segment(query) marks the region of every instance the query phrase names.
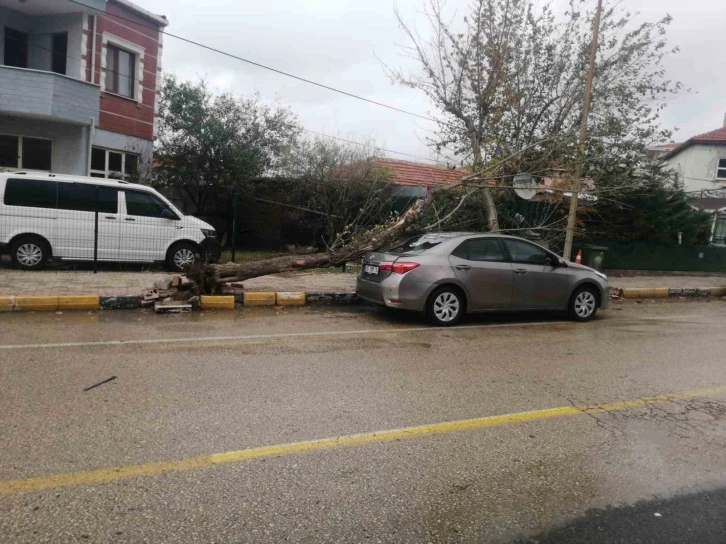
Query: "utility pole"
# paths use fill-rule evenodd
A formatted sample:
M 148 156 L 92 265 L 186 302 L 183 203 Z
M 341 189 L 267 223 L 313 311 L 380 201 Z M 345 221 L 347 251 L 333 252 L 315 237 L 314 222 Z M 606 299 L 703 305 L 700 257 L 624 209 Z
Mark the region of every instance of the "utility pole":
M 598 39 L 602 6 L 602 0 L 598 0 L 593 29 L 588 72 L 586 81 L 584 102 L 576 156 L 576 166 L 574 184 L 570 205 L 563 258 L 571 261 L 572 247 L 577 218 L 578 197 L 581 185 L 582 167 L 585 145 L 587 137 L 587 130 L 593 83 L 596 56 L 598 44 Z

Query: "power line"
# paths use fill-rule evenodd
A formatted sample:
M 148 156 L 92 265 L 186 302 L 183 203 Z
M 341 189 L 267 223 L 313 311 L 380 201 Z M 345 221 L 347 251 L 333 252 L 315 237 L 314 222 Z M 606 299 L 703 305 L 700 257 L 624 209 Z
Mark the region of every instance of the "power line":
M 395 154 L 432 162 L 439 164 L 441 164 L 441 162 L 435 159 L 421 157 L 403 152 L 396 151 L 355 141 L 333 136 L 303 128 L 302 130 L 316 135 L 333 139 L 351 144 L 357 145 Z
M 99 9 L 90 7 L 82 3 L 78 0 L 68 0 L 68 1 L 81 6 L 98 12 L 108 17 L 112 17 L 129 22 L 136 25 L 153 30 L 162 34 L 196 46 L 252 65 L 291 78 L 337 93 L 382 107 L 412 116 L 438 123 L 439 121 L 433 118 L 373 100 L 305 78 L 250 60 L 245 58 L 195 41 L 163 30 L 155 26 L 142 24 L 129 18 L 113 14 L 109 14 Z
M 441 165 L 441 161 L 434 159 L 422 157 L 407 153 L 394 150 L 373 145 L 370 145 L 334 136 L 300 127 L 304 131 L 322 137 L 336 140 L 359 146 L 368 147 L 385 152 L 436 163 Z M 32 47 L 52 53 L 53 50 L 37 44 L 28 44 Z M 153 89 L 142 84 L 141 88 L 148 91 L 156 93 L 156 89 Z M 154 106 L 141 103 L 139 103 L 139 106 L 150 109 L 155 109 Z M 68 55 L 66 55 L 66 58 L 82 62 L 82 59 Z M 150 74 L 152 72 L 146 72 Z

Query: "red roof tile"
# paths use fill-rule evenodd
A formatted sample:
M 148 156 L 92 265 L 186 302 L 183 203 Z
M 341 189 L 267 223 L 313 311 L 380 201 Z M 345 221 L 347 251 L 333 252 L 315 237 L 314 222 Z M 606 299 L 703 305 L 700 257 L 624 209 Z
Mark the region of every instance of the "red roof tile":
M 726 126 L 692 137 L 674 149 L 662 156 L 662 159 L 667 159 L 676 155 L 688 147 L 695 144 L 726 144 Z
M 392 171 L 393 175 L 391 182 L 393 184 L 403 186 L 424 186 L 449 185 L 459 181 L 469 172 L 464 168 L 454 169 L 450 169 L 445 167 L 392 159 L 379 159 L 378 164 Z

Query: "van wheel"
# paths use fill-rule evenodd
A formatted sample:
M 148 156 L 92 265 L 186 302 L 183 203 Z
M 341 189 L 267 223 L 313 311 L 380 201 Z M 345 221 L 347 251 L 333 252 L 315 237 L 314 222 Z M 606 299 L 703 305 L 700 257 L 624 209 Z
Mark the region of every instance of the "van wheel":
M 186 242 L 182 242 L 173 246 L 170 250 L 167 259 L 167 264 L 170 270 L 176 272 L 183 272 L 185 266 L 191 265 L 198 261 L 200 257 L 199 248 L 194 244 Z
M 44 267 L 45 262 L 50 256 L 50 250 L 45 240 L 38 236 L 25 236 L 14 241 L 11 247 L 11 258 L 15 267 L 24 270 L 38 270 Z
M 427 302 L 426 313 L 428 318 L 434 325 L 441 326 L 452 326 L 458 323 L 461 319 L 465 311 L 465 300 L 459 290 L 451 287 L 442 287 L 431 294 Z
M 571 298 L 569 308 L 569 314 L 572 319 L 576 321 L 583 322 L 591 320 L 596 314 L 598 306 L 597 296 L 592 287 L 581 287 L 574 292 Z

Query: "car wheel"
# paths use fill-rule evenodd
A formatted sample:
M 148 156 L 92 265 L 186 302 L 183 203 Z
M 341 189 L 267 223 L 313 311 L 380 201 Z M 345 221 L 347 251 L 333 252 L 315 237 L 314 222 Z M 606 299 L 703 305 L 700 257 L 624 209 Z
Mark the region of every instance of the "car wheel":
M 11 251 L 11 258 L 15 267 L 25 270 L 38 270 L 42 268 L 50 255 L 50 252 L 46 242 L 41 238 L 37 236 L 26 236 L 19 239 L 12 244 Z
M 581 287 L 574 292 L 570 301 L 569 312 L 570 317 L 576 321 L 583 322 L 591 320 L 595 316 L 598 307 L 597 300 L 597 296 L 594 290 L 590 287 Z
M 193 244 L 184 242 L 173 246 L 168 255 L 168 267 L 175 272 L 183 272 L 185 266 L 194 264 L 199 259 L 199 249 Z
M 429 297 L 427 305 L 427 316 L 435 326 L 452 326 L 458 323 L 463 316 L 465 309 L 465 301 L 460 291 L 454 288 L 448 287 L 444 287 L 437 290 Z

